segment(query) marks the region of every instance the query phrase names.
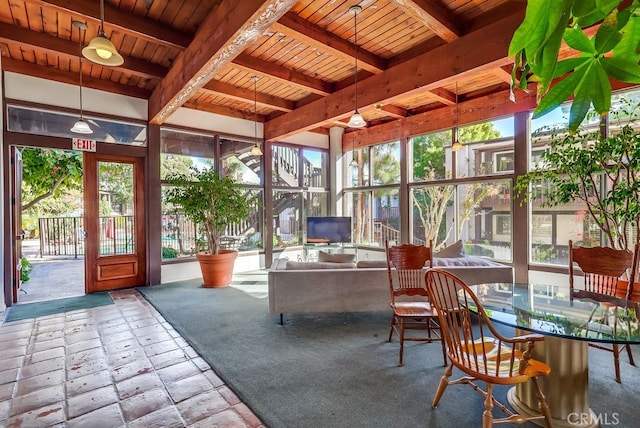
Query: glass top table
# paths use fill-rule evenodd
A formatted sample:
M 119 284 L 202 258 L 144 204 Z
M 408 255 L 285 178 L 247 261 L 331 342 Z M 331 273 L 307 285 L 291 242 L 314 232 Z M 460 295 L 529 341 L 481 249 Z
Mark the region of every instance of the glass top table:
M 536 345 L 532 353 L 534 358 L 544 361 L 551 367 L 553 373 L 540 379 L 541 386 L 547 398 L 553 419 L 553 427 L 598 427 L 598 416 L 589 408 L 588 385 L 588 342 L 615 343 L 640 343 L 640 311 L 638 303 L 600 294 L 579 291 L 570 296 L 569 286 L 563 287 L 542 284 L 510 283 L 489 283 L 471 286 L 492 321 L 516 328 L 516 334 L 537 333 L 545 335 L 545 340 Z M 537 399 L 529 381 L 509 390 L 508 401 L 519 413 L 537 413 Z M 478 308 L 468 308 L 476 313 Z M 613 371 L 613 360 L 610 367 Z

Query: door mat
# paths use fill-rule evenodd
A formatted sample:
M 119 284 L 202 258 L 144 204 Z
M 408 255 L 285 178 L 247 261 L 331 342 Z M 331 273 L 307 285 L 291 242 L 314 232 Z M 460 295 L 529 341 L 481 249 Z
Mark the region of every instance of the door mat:
M 24 304 L 17 304 L 8 308 L 8 313 L 5 318 L 5 322 L 21 320 L 77 310 L 113 304 L 113 301 L 108 292 L 99 292 L 81 296 Z

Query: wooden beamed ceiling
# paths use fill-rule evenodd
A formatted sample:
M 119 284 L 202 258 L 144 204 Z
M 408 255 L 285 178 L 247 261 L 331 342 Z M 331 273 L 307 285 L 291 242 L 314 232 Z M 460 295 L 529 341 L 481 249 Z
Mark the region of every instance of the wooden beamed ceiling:
M 348 9 L 358 1 L 324 0 L 152 0 L 105 0 L 104 30 L 126 60 L 120 67 L 105 67 L 82 60 L 83 85 L 93 88 L 149 99 L 149 121 L 162 125 L 180 106 L 232 117 L 263 121 L 266 141 L 275 141 L 305 131 L 327 133 L 332 126 L 346 127 L 347 142 L 357 133 L 367 142 L 400 129 L 433 128 L 435 117 L 446 125 L 456 104 L 502 100 L 511 80 L 511 63 L 506 53 L 511 36 L 525 14 L 526 0 L 480 0 L 466 3 L 455 0 L 363 0 L 357 20 L 357 47 L 353 15 Z M 80 49 L 98 34 L 100 22 L 100 0 L 0 0 L 0 43 L 4 70 L 74 84 L 78 83 Z M 369 124 L 364 130 L 347 129 L 346 124 L 355 107 L 356 87 L 358 108 Z M 476 116 L 473 109 L 458 109 L 461 123 Z M 73 20 L 88 24 L 84 33 L 72 25 Z M 258 76 L 255 112 L 252 76 Z M 532 103 L 528 95 L 522 105 Z

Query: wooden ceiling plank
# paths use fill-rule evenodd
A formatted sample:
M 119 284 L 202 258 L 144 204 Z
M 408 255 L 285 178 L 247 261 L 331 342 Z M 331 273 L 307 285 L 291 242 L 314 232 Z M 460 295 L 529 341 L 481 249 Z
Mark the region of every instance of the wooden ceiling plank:
M 149 101 L 149 117 L 152 123 L 160 124 L 187 100 L 194 91 L 204 86 L 223 67 L 229 63 L 268 29 L 271 24 L 277 20 L 293 6 L 295 0 L 240 1 L 234 0 L 222 0 L 205 18 L 189 47 L 178 55 L 167 75 L 155 89 Z
M 312 48 L 330 53 L 349 63 L 354 60 L 356 46 L 349 41 L 341 38 L 314 25 L 310 25 L 309 22 L 304 20 L 294 13 L 290 12 L 286 14 L 276 23 L 271 27 L 277 31 L 302 42 Z M 386 60 L 371 53 L 360 47 L 358 49 L 358 56 L 359 66 L 374 73 L 379 73 L 386 68 Z
M 396 3 L 408 14 L 416 19 L 430 29 L 441 38 L 447 42 L 451 42 L 459 38 L 463 34 L 461 30 L 450 13 L 445 10 L 435 2 L 427 0 L 395 0 Z
M 343 150 L 351 150 L 353 144 L 360 147 L 379 143 L 383 141 L 395 140 L 437 131 L 455 126 L 456 116 L 456 106 L 449 106 L 409 116 L 405 118 L 370 127 L 362 130 L 343 134 Z M 503 91 L 474 99 L 459 104 L 458 125 L 464 125 L 485 120 L 489 118 L 510 115 L 515 113 L 534 109 L 536 105 L 536 92 L 534 86 L 529 93 L 518 92 L 518 103 L 512 102 L 509 97 L 509 90 Z
M 239 88 L 233 85 L 214 80 L 210 80 L 203 88 L 205 90 L 220 94 L 226 97 L 244 102 L 248 102 L 253 103 L 254 99 L 253 89 L 245 88 Z M 262 93 L 256 93 L 255 97 L 257 103 L 262 107 L 267 107 L 271 109 L 275 109 L 286 112 L 294 111 L 295 103 L 291 101 L 286 100 Z
M 218 114 L 229 117 L 233 117 L 252 121 L 256 118 L 253 112 L 236 110 L 231 108 L 219 106 L 214 105 L 208 102 L 206 103 L 202 103 L 195 101 L 190 100 L 185 102 L 182 107 L 203 111 L 211 113 Z M 262 116 L 258 115 L 258 121 L 261 122 L 261 117 Z
M 47 34 L 29 30 L 0 22 L 0 40 L 9 43 L 16 43 L 26 48 L 77 59 L 80 54 L 80 47 L 78 43 L 70 40 L 66 40 Z M 115 68 L 146 78 L 162 79 L 167 74 L 168 69 L 157 64 L 153 64 L 136 58 L 125 56 L 125 61 L 123 65 Z
M 379 74 L 374 75 L 359 83 L 359 110 L 377 103 L 392 104 L 395 98 L 405 98 L 414 93 L 429 91 L 481 71 L 509 64 L 513 61 L 507 57 L 510 36 L 523 20 L 523 12 L 519 12 L 446 45 L 442 46 Z M 284 114 L 265 123 L 265 140 L 274 141 L 346 116 L 353 112 L 355 91 L 353 85 L 327 96 L 320 100 L 301 107 L 293 112 Z M 482 50 L 470 40 L 483 40 Z
M 389 115 L 395 118 L 401 118 L 409 116 L 407 110 L 396 106 L 387 104 L 387 105 L 380 104 L 375 106 L 376 109 L 382 111 L 386 112 Z
M 78 86 L 78 72 L 72 72 L 60 70 L 56 68 L 40 66 L 35 64 L 8 58 L 2 58 L 2 65 L 3 70 L 40 78 L 74 85 Z M 130 96 L 138 98 L 147 99 L 151 95 L 150 91 L 135 87 L 121 84 L 91 76 L 85 76 L 83 79 L 83 87 L 86 87 L 112 93 Z
M 133 34 L 150 42 L 168 45 L 180 49 L 186 48 L 190 43 L 192 39 L 191 35 L 184 33 L 178 29 L 169 27 L 147 18 L 140 17 L 110 4 L 106 2 L 104 6 L 105 29 L 115 30 Z M 71 14 L 77 17 L 80 16 L 93 23 L 96 27 L 100 25 L 100 9 L 98 1 L 76 0 L 29 0 L 30 3 L 47 8 L 51 8 Z
M 500 67 L 493 70 L 492 69 L 492 73 L 502 81 L 510 85 L 512 79 L 511 72 L 506 70 L 504 67 Z
M 244 54 L 240 54 L 233 60 L 233 64 L 242 68 L 265 75 L 299 87 L 306 91 L 309 91 L 321 95 L 330 95 L 333 91 L 333 86 L 332 84 L 296 71 L 272 64 L 257 58 Z
M 449 91 L 443 88 L 435 88 L 428 92 L 432 96 L 431 98 L 435 99 L 440 102 L 446 105 L 456 105 L 456 94 Z

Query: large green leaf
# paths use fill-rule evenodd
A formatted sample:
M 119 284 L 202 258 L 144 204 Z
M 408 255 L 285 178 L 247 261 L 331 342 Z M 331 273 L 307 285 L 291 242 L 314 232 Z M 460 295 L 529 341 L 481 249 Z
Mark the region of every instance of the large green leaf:
M 616 57 L 605 57 L 600 59 L 600 62 L 608 75 L 620 81 L 630 83 L 640 83 L 640 65 L 636 62 L 630 61 Z
M 575 28 L 569 28 L 564 31 L 564 35 L 563 37 L 568 46 L 576 50 L 587 53 L 596 54 L 596 50 L 592 41 L 586 36 L 582 30 Z
M 597 11 L 596 0 L 581 0 L 573 3 L 572 10 L 572 15 L 576 17 L 583 17 L 588 15 Z
M 617 10 L 616 12 L 615 10 L 605 18 L 598 30 L 594 38 L 595 49 L 598 54 L 603 54 L 612 50 L 621 39 L 622 35 L 618 30 Z
M 550 36 L 545 44 L 541 48 L 536 56 L 534 61 L 530 61 L 532 70 L 539 80 L 538 87 L 539 94 L 545 94 L 550 86 L 555 73 L 555 70 L 558 57 L 558 52 L 562 43 L 565 31 L 565 27 L 559 25 L 555 28 L 554 33 Z M 569 12 L 567 11 L 562 15 L 568 19 Z
M 554 78 L 557 78 L 562 76 L 568 72 L 573 70 L 578 67 L 586 64 L 587 62 L 592 61 L 593 57 L 589 56 L 580 56 L 582 57 L 572 58 L 560 61 L 557 63 Z
M 542 116 L 560 105 L 572 95 L 582 79 L 584 74 L 587 72 L 588 66 L 582 66 L 577 68 L 574 72 L 551 88 L 550 90 L 540 101 L 534 112 L 533 118 L 536 118 Z
M 640 60 L 640 17 L 633 14 L 628 20 L 626 24 L 622 29 L 622 37 L 618 44 L 613 49 L 614 56 L 637 62 Z M 618 14 L 621 15 L 625 12 L 630 13 L 626 10 Z
M 566 27 L 568 21 L 568 17 L 562 22 L 560 22 L 564 15 L 564 10 L 573 2 L 570 0 L 537 0 L 527 2 L 526 12 L 524 20 L 514 34 L 510 43 L 508 54 L 510 58 L 523 49 L 530 49 L 532 54 L 535 54 L 543 44 L 554 32 L 557 26 Z
M 585 86 L 590 93 L 592 103 L 595 109 L 600 115 L 604 115 L 608 113 L 611 107 L 611 94 L 612 88 L 607 74 L 599 61 L 595 61 L 592 65 L 586 75 L 581 85 Z

